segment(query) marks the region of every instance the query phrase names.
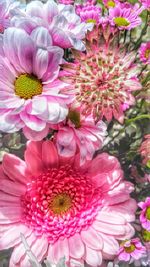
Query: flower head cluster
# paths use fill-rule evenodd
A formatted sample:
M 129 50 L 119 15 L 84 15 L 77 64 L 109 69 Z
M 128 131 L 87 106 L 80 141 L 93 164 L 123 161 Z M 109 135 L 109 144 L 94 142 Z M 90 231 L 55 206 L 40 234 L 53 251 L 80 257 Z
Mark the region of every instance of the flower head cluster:
M 146 64 L 150 64 L 150 42 L 146 42 L 148 43 L 142 43 L 140 48 L 139 51 L 139 55 L 142 62 Z
M 109 121 L 111 121 L 113 117 L 118 121 L 123 122 L 124 114 L 124 110 L 128 108 L 129 106 L 134 104 L 135 100 L 131 92 L 137 90 L 141 89 L 141 85 L 137 77 L 138 71 L 139 71 L 135 63 L 134 65 L 135 55 L 133 54 L 126 54 L 125 52 L 121 52 L 118 48 L 113 48 L 111 45 L 105 44 L 101 46 L 92 45 L 91 47 L 87 47 L 87 54 L 78 52 L 75 53 L 75 59 L 76 59 L 74 63 L 68 63 L 63 65 L 64 72 L 62 78 L 66 82 L 71 84 L 75 91 L 76 97 L 76 105 L 82 106 L 82 111 L 85 116 L 92 114 L 95 121 L 97 121 L 104 117 Z
M 135 239 L 127 240 L 125 241 L 120 244 L 120 247 L 118 255 L 118 259 L 122 261 L 138 260 L 139 259 L 146 253 L 146 249 L 141 243 L 139 238 L 133 238 Z
M 0 224 L 2 228 L 0 240 L 0 249 L 5 249 L 14 246 L 14 250 L 11 257 L 10 264 L 12 266 L 18 265 L 21 267 L 30 265 L 23 246 L 20 242 L 20 232 L 24 235 L 29 246 L 32 246 L 32 251 L 39 261 L 47 257 L 52 263 L 57 263 L 59 259 L 65 256 L 68 267 L 71 259 L 76 259 L 78 265 L 84 261 L 95 267 L 101 265 L 103 258 L 113 257 L 117 252 L 119 248 L 117 240 L 124 239 L 129 239 L 134 234 L 134 230 L 130 224 L 134 219 L 134 214 L 136 207 L 135 201 L 130 198 L 129 194 L 133 189 L 133 185 L 123 180 L 123 173 L 117 159 L 104 153 L 80 167 L 79 162 L 78 155 L 71 158 L 60 157 L 54 144 L 50 141 L 42 141 L 38 142 L 29 142 L 25 154 L 25 162 L 15 156 L 10 154 L 5 155 L 1 168 L 0 175 L 0 211 L 1 217 Z

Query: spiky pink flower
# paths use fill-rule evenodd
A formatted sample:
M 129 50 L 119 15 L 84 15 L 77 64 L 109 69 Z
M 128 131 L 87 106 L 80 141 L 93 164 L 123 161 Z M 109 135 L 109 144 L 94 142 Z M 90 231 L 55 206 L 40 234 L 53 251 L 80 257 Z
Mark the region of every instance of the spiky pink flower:
M 48 133 L 48 123 L 57 123 L 64 120 L 68 112 L 67 103 L 71 97 L 66 95 L 66 85 L 57 79 L 59 72 L 59 63 L 62 62 L 63 51 L 60 47 L 51 46 L 51 41 L 48 37 L 46 31 L 42 28 L 35 29 L 31 38 L 24 30 L 13 28 L 9 28 L 4 32 L 3 36 L 0 59 L 0 114 L 1 118 L 0 123 L 0 130 L 6 132 L 14 132 L 23 129 L 26 136 L 29 138 L 34 134 L 34 138 L 41 140 Z M 46 42 L 48 45 L 47 50 L 40 47 L 34 46 L 37 39 L 40 46 L 41 43 L 43 47 Z M 63 88 L 65 88 L 65 93 L 63 93 Z M 45 43 L 43 41 L 44 38 Z
M 93 27 L 91 23 L 87 23 L 81 22 L 80 17 L 76 14 L 74 6 L 68 5 L 58 4 L 52 0 L 48 0 L 45 4 L 40 1 L 31 1 L 26 7 L 26 11 L 21 13 L 16 10 L 16 14 L 11 21 L 12 25 L 20 28 L 26 30 L 30 35 L 34 29 L 40 26 L 45 27 L 48 31 L 53 44 L 58 46 L 62 48 L 68 48 L 73 47 L 80 50 L 85 50 L 84 44 L 81 40 L 84 38 L 87 31 L 92 29 Z
M 141 202 L 137 205 L 142 209 L 140 216 L 140 221 L 143 228 L 149 231 L 150 231 L 150 197 L 147 197 L 145 201 L 146 202 Z
M 146 64 L 150 64 L 150 41 L 146 43 L 142 43 L 140 48 L 139 51 L 139 55 L 142 62 Z
M 26 241 L 34 254 L 40 262 L 46 257 L 51 262 L 56 264 L 64 255 L 68 266 L 72 260 L 76 260 L 77 265 L 84 261 L 94 267 L 100 266 L 103 258 L 111 258 L 118 253 L 119 246 L 117 240 L 129 239 L 134 233 L 134 229 L 130 224 L 135 218 L 136 202 L 128 196 L 133 189 L 132 184 L 123 180 L 123 173 L 117 159 L 105 153 L 99 155 L 91 161 L 86 162 L 81 168 L 79 164 L 79 155 L 69 158 L 60 157 L 54 145 L 51 141 L 41 141 L 39 142 L 29 142 L 25 154 L 25 162 L 11 154 L 5 154 L 0 171 L 0 249 L 6 249 L 10 247 L 15 247 L 9 263 L 11 267 L 19 265 L 19 267 L 31 266 L 28 261 L 23 244 L 21 244 L 20 233 L 24 234 Z
M 11 11 L 16 8 L 19 4 L 20 3 L 14 0 L 1 0 L 0 3 L 0 33 L 3 33 L 5 29 L 9 27 L 10 25 L 10 11 Z
M 66 81 L 71 84 L 75 92 L 76 98 L 76 105 L 82 106 L 83 114 L 87 116 L 93 114 L 93 118 L 97 121 L 104 117 L 109 121 L 112 120 L 113 117 L 122 123 L 124 118 L 124 110 L 128 108 L 136 102 L 132 94 L 132 90 L 133 91 L 141 89 L 141 85 L 138 80 L 137 75 L 139 72 L 138 67 L 134 63 L 135 57 L 134 53 L 127 54 L 124 52 L 120 52 L 119 48 L 106 45 L 101 45 L 100 47 L 95 45 L 91 45 L 91 48 L 87 47 L 87 53 L 75 52 L 75 63 L 65 64 L 63 65 L 64 73 L 62 71 L 62 80 Z
M 109 11 L 109 19 L 112 26 L 116 26 L 121 30 L 130 30 L 140 25 L 142 22 L 141 18 L 139 16 L 140 13 L 142 12 L 143 8 L 140 8 L 138 4 L 137 4 L 133 6 L 131 4 L 127 3 L 121 3 L 112 8 L 110 8 Z
M 143 159 L 143 164 L 146 165 L 150 165 L 150 134 L 146 135 L 145 134 L 145 139 L 142 143 L 140 148 L 139 151 Z
M 103 121 L 99 121 L 96 125 L 95 123 L 92 117 L 92 116 L 85 117 L 77 110 L 70 110 L 68 116 L 67 121 L 63 123 L 61 123 L 58 127 L 58 132 L 55 136 L 55 139 L 58 150 L 59 155 L 63 156 L 64 157 L 69 157 L 74 156 L 79 150 L 80 152 L 80 163 L 81 165 L 86 162 L 84 161 L 87 160 L 91 160 L 96 150 L 98 150 L 102 147 L 104 139 L 106 135 L 106 125 Z
M 99 24 L 100 16 L 101 18 L 101 8 L 98 6 L 88 3 L 85 3 L 87 4 L 77 6 L 76 9 L 77 14 L 78 14 L 83 22 L 89 23 L 93 23 L 97 25 Z
M 140 259 L 143 255 L 144 253 L 146 256 L 146 249 L 141 243 L 139 238 L 133 238 L 135 239 L 127 240 L 125 241 L 120 244 L 120 248 L 118 254 L 118 259 L 122 261 L 125 261 L 136 260 Z

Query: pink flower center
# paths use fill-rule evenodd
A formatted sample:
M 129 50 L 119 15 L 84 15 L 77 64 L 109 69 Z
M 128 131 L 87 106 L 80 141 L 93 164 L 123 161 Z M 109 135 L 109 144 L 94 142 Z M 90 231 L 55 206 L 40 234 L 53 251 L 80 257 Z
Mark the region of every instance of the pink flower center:
M 84 228 L 85 229 L 91 225 L 100 207 L 101 203 L 101 195 L 99 189 L 95 189 L 89 178 L 85 175 L 74 169 L 69 165 L 65 165 L 58 168 L 49 169 L 42 173 L 37 177 L 32 177 L 31 182 L 27 184 L 27 190 L 25 195 L 21 197 L 21 201 L 23 210 L 22 215 L 22 220 L 28 227 L 33 229 L 36 234 L 40 236 L 43 234 L 47 236 L 48 240 L 52 243 L 56 241 L 60 237 L 68 237 L 80 231 Z

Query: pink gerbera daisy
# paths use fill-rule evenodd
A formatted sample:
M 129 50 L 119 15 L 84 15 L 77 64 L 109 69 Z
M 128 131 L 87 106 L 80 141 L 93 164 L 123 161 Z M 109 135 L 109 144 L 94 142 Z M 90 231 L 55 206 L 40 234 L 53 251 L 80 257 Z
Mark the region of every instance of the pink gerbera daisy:
M 117 159 L 105 153 L 99 155 L 93 160 L 86 163 L 80 168 L 78 155 L 71 158 L 64 158 L 59 156 L 54 144 L 50 141 L 42 141 L 38 142 L 29 142 L 25 154 L 25 162 L 11 154 L 5 154 L 0 171 L 0 249 L 14 248 L 10 261 L 10 266 L 29 267 L 31 266 L 25 253 L 25 250 L 20 238 L 21 232 L 25 237 L 27 242 L 34 254 L 40 262 L 46 257 L 51 262 L 56 264 L 64 255 L 68 266 L 74 259 L 78 265 L 85 260 L 88 264 L 94 267 L 101 265 L 102 257 L 108 259 L 112 258 L 117 254 L 119 247 L 117 240 L 129 239 L 135 232 L 130 224 L 135 218 L 136 202 L 128 196 L 133 189 L 132 183 L 123 181 L 123 173 Z
M 144 255 L 142 254 L 146 254 L 146 249 L 141 243 L 139 238 L 133 238 L 135 239 L 127 240 L 125 241 L 120 244 L 120 247 L 118 255 L 118 259 L 122 261 L 129 261 L 141 259 L 140 258 Z
M 121 30 L 130 30 L 140 25 L 142 22 L 141 17 L 140 19 L 139 15 L 143 9 L 144 8 L 139 8 L 139 5 L 132 6 L 131 4 L 127 3 L 127 4 L 122 3 L 117 5 L 113 8 L 110 8 L 109 11 L 109 20 L 112 26 L 116 26 Z
M 63 93 L 63 88 L 67 86 L 57 79 L 59 72 L 59 65 L 62 61 L 63 51 L 62 49 L 51 45 L 51 40 L 47 34 L 46 29 L 40 27 L 33 32 L 31 37 L 24 30 L 13 28 L 6 29 L 3 36 L 0 60 L 0 114 L 1 118 L 0 123 L 0 130 L 6 132 L 14 132 L 23 128 L 24 132 L 29 139 L 32 133 L 34 134 L 34 138 L 41 139 L 48 133 L 48 123 L 57 123 L 65 119 L 68 112 L 67 101 L 70 101 L 67 95 Z M 37 41 L 38 43 L 38 47 L 34 46 Z M 47 49 L 43 48 L 44 45 L 48 47 Z
M 63 65 L 64 73 L 62 71 L 62 80 L 66 81 L 71 84 L 76 96 L 76 105 L 82 106 L 83 114 L 87 116 L 92 114 L 95 121 L 99 121 L 104 116 L 109 122 L 113 117 L 122 123 L 124 118 L 124 111 L 136 102 L 131 92 L 142 88 L 137 76 L 139 72 L 138 68 L 136 64 L 134 64 L 135 57 L 134 53 L 125 54 L 125 52 L 121 52 L 118 47 L 113 47 L 108 45 L 102 44 L 101 46 L 91 45 L 90 48 L 88 43 L 87 49 L 87 53 L 75 52 L 75 63 L 68 63 Z
M 140 216 L 140 221 L 143 228 L 149 231 L 150 231 L 150 197 L 147 197 L 145 201 L 146 202 L 141 202 L 137 205 L 142 209 Z
M 139 51 L 140 58 L 142 62 L 146 64 L 150 64 L 150 41 L 146 43 L 142 43 L 140 48 Z
M 75 156 L 76 152 L 80 151 L 80 163 L 82 164 L 84 163 L 86 159 L 91 160 L 96 150 L 98 150 L 102 147 L 105 135 L 106 135 L 106 125 L 103 121 L 99 121 L 96 125 L 95 123 L 92 117 L 93 116 L 84 117 L 79 111 L 75 110 L 70 110 L 66 121 L 58 126 L 58 133 L 55 134 L 55 140 L 57 145 L 58 151 L 59 154 L 65 157 L 71 156 Z

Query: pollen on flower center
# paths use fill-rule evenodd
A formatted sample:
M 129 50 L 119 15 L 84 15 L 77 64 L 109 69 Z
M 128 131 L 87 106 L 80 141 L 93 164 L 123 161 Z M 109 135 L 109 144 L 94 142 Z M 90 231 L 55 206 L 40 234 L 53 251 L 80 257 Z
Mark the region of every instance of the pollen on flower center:
M 117 26 L 129 26 L 130 24 L 130 22 L 126 19 L 122 17 L 117 17 L 113 19 L 115 20 L 114 21 Z
M 133 244 L 132 244 L 128 247 L 124 247 L 124 250 L 128 253 L 132 253 L 135 249 L 135 245 Z
M 94 19 L 87 19 L 86 23 L 87 22 L 88 23 L 92 23 L 96 24 L 96 20 Z
M 55 214 L 59 214 L 57 215 L 67 212 L 71 207 L 71 198 L 68 194 L 64 193 L 59 193 L 61 194 L 56 195 L 52 200 L 49 206 L 49 207 L 54 213 Z
M 70 119 L 70 120 L 75 126 L 75 128 L 80 128 L 81 127 L 80 118 L 80 113 L 78 111 L 74 110 L 70 110 L 68 115 L 68 119 Z
M 115 2 L 113 1 L 108 1 L 107 5 L 109 6 L 107 7 L 115 7 Z
M 42 84 L 40 80 L 33 75 L 27 74 L 21 74 L 16 80 L 14 86 L 15 84 L 15 94 L 21 98 L 27 99 L 31 99 L 32 97 L 36 95 L 40 95 L 42 92 Z
M 147 49 L 145 52 L 145 57 L 148 59 L 150 55 L 150 49 Z
M 146 217 L 149 221 L 150 219 L 150 208 L 149 206 L 146 210 Z

